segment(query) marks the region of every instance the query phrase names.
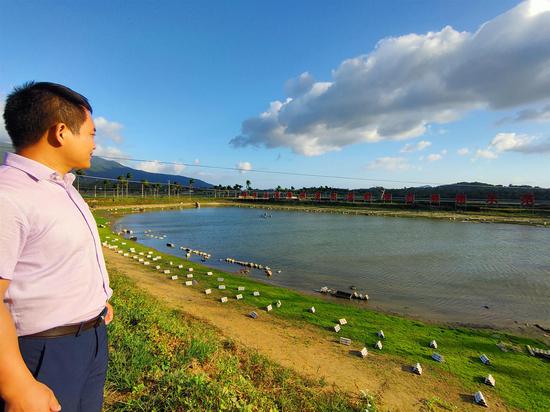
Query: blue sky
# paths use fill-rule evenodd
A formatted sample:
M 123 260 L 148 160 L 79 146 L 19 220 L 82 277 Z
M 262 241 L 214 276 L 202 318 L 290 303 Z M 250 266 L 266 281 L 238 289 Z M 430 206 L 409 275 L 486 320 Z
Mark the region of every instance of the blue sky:
M 209 165 L 388 180 L 387 187 L 411 186 L 405 182 L 446 183 L 474 180 L 502 184 L 533 184 L 550 188 L 550 4 L 545 0 L 523 3 L 508 0 L 436 1 L 240 1 L 146 2 L 100 1 L 87 4 L 65 1 L 3 1 L 0 17 L 0 102 L 14 86 L 29 80 L 51 81 L 65 84 L 90 98 L 99 132 L 98 155 Z M 256 187 L 327 185 L 354 188 L 371 186 L 374 182 L 312 177 L 275 175 L 126 161 L 128 166 L 195 177 L 216 184 L 242 183 L 249 178 Z M 8 139 L 0 125 L 0 139 Z

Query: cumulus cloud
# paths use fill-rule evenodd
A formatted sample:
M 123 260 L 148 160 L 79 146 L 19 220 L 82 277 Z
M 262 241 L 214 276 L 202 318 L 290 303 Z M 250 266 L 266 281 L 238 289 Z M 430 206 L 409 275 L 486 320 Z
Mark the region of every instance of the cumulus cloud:
M 96 144 L 96 149 L 95 147 L 94 154 L 95 156 L 106 157 L 126 157 L 126 156 L 122 150 L 117 147 L 113 146 L 104 146 L 100 144 Z
M 432 143 L 428 141 L 424 140 L 420 141 L 416 144 L 407 144 L 399 151 L 402 153 L 409 153 L 417 151 L 421 151 L 425 149 L 430 146 L 431 146 Z
M 271 103 L 268 109 L 259 115 L 243 121 L 240 134 L 229 141 L 234 147 L 253 146 L 272 148 L 287 147 L 299 154 L 311 156 L 337 150 L 350 144 L 414 138 L 425 133 L 428 125 L 447 123 L 458 119 L 471 109 L 496 110 L 515 107 L 549 98 L 550 89 L 550 0 L 529 0 L 485 23 L 474 33 L 457 31 L 448 25 L 439 31 L 382 39 L 370 53 L 343 61 L 333 72 L 330 81 L 317 81 L 307 72 L 287 82 L 285 89 L 288 97 Z
M 157 160 L 142 162 L 136 165 L 136 169 L 137 169 L 153 173 L 170 174 L 181 175 L 185 168 L 185 165 L 179 164 L 166 164 L 162 162 Z
M 433 154 L 429 154 L 426 158 L 429 162 L 432 162 L 440 160 L 444 157 L 443 156 L 442 154 L 432 153 Z
M 479 158 L 490 159 L 496 159 L 498 156 L 495 152 L 489 149 L 477 149 L 476 152 L 474 159 L 474 160 Z
M 399 171 L 410 170 L 412 167 L 405 158 L 401 157 L 382 157 L 376 159 L 368 164 L 367 168 L 371 170 Z
M 200 161 L 197 157 L 194 161 L 195 166 L 196 165 L 199 165 L 200 163 Z
M 499 125 L 507 123 L 518 122 L 530 121 L 535 122 L 550 122 L 550 103 L 540 109 L 525 109 L 518 112 L 515 116 L 511 117 L 507 117 L 500 120 L 497 124 Z
M 171 165 L 171 171 L 170 173 L 179 175 L 183 172 L 186 167 L 185 165 L 181 164 L 175 164 Z
M 465 156 L 469 154 L 470 152 L 468 148 L 466 147 L 465 147 L 457 150 L 457 154 L 461 156 Z
M 96 133 L 99 138 L 106 138 L 111 140 L 117 143 L 121 143 L 123 139 L 121 132 L 123 128 L 123 125 L 119 123 L 114 121 L 110 121 L 103 117 L 98 117 L 94 119 L 94 121 L 97 132 Z
M 503 152 L 514 152 L 526 154 L 541 154 L 550 153 L 550 138 L 545 138 L 538 136 L 531 136 L 526 134 L 510 133 L 498 133 L 491 141 L 486 149 L 478 149 L 473 159 L 474 160 L 478 158 L 495 159 Z
M 286 95 L 292 98 L 298 96 L 302 95 L 306 93 L 311 89 L 315 82 L 313 77 L 307 72 L 305 72 L 296 78 L 287 80 L 285 84 L 285 91 Z
M 490 148 L 498 152 L 504 152 L 509 151 L 530 154 L 543 153 L 550 152 L 550 139 L 526 135 L 527 134 L 507 133 L 498 133 L 493 139 L 490 144 Z
M 424 158 L 429 162 L 433 162 L 441 160 L 448 152 L 447 149 L 443 149 L 438 153 L 432 153 L 426 156 L 427 157 L 422 156 L 420 159 L 420 160 L 424 160 Z
M 241 172 L 239 173 L 244 173 L 247 171 L 253 170 L 252 169 L 252 165 L 250 162 L 246 162 L 240 162 L 236 164 L 236 169 L 237 169 Z

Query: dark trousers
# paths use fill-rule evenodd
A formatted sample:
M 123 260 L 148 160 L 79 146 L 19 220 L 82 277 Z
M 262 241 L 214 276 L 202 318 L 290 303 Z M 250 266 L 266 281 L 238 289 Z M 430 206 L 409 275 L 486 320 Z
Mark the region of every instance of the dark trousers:
M 76 336 L 66 336 L 54 338 L 19 338 L 20 351 L 27 366 L 35 378 L 49 387 L 54 393 L 62 408 L 62 412 L 98 412 L 102 411 L 104 385 L 105 381 L 108 361 L 108 347 L 106 327 L 103 322 L 98 326 L 87 330 Z M 0 411 L 3 412 L 5 406 L 0 398 Z

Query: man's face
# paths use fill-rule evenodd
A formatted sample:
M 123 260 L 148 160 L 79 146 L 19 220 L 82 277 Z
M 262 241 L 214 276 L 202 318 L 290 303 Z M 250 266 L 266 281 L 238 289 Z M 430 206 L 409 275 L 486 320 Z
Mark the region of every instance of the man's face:
M 74 169 L 86 169 L 90 167 L 92 154 L 95 148 L 95 144 L 94 140 L 95 136 L 95 126 L 90 114 L 86 109 L 86 119 L 83 124 L 82 124 L 78 133 L 71 133 L 68 129 L 67 142 L 64 148 L 65 158 L 69 166 Z

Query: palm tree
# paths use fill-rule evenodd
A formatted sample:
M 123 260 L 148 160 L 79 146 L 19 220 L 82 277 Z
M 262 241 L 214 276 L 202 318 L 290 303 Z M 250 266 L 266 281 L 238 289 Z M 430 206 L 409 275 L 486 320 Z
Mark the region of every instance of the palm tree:
M 119 195 L 119 186 L 122 187 L 123 187 L 123 185 L 124 177 L 121 175 L 117 177 L 117 181 L 118 181 L 116 188 L 117 192 L 117 198 Z
M 130 179 L 132 179 L 132 175 L 129 171 L 126 175 L 126 195 L 128 198 L 128 192 Z
M 143 199 L 144 195 L 144 188 L 146 180 L 145 179 L 141 179 L 140 181 L 141 185 L 141 196 Z
M 146 190 L 149 189 L 149 195 L 150 193 L 150 182 L 148 180 L 144 180 L 143 185 Z
M 179 182 L 175 182 L 174 185 L 175 195 L 178 196 L 179 196 L 179 194 L 181 190 L 181 184 Z
M 250 180 L 246 180 L 245 184 L 247 188 L 247 190 L 251 190 L 251 182 Z
M 192 191 L 193 185 L 195 181 L 195 179 L 191 178 L 189 180 L 189 189 L 190 193 Z
M 80 177 L 81 176 L 85 175 L 85 171 L 82 169 L 77 169 L 75 172 L 76 176 L 77 186 L 77 191 L 80 191 L 79 187 L 79 183 Z
M 103 180 L 102 183 L 103 187 L 104 197 L 106 197 L 106 191 L 108 186 L 108 182 L 107 180 Z

